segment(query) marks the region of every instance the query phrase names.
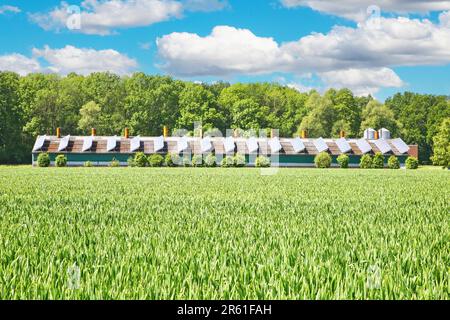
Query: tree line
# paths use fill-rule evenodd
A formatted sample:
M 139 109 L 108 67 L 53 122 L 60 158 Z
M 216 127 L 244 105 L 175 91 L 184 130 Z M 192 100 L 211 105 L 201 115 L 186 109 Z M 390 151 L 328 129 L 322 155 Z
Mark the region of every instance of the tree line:
M 132 135 L 152 136 L 161 135 L 163 126 L 167 126 L 173 130 L 193 128 L 193 122 L 202 121 L 204 131 L 217 129 L 222 130 L 239 128 L 245 130 L 274 128 L 279 130 L 281 136 L 289 137 L 294 136 L 302 130 L 307 130 L 310 137 L 338 137 L 341 129 L 351 138 L 361 137 L 367 127 L 378 129 L 384 127 L 390 130 L 393 136 L 401 136 L 408 144 L 418 144 L 420 149 L 420 161 L 425 162 L 430 161 L 435 139 L 446 148 L 445 128 L 450 116 L 450 97 L 410 93 L 398 93 L 381 103 L 370 96 L 357 97 L 348 89 L 330 89 L 323 94 L 313 90 L 307 93 L 302 93 L 292 88 L 274 83 L 231 84 L 223 82 L 211 84 L 200 84 L 178 80 L 165 76 L 156 76 L 139 73 L 123 77 L 109 73 L 93 73 L 87 76 L 71 74 L 64 77 L 53 74 L 31 74 L 23 76 L 10 72 L 0 72 L 0 163 L 29 163 L 31 150 L 37 135 L 54 134 L 57 127 L 62 128 L 64 134 L 85 135 L 94 127 L 100 135 L 114 135 L 122 133 L 126 126 Z

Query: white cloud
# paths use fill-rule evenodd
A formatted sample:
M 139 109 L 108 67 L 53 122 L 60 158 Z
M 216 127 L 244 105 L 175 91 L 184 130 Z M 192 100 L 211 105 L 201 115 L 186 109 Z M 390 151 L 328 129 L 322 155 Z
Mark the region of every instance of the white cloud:
M 21 11 L 21 9 L 15 6 L 7 5 L 3 5 L 1 6 L 0 7 L 0 14 L 4 14 L 9 12 L 14 13 L 20 13 Z
M 360 21 L 372 13 L 368 8 L 376 5 L 384 12 L 403 14 L 412 13 L 420 13 L 424 14 L 439 11 L 450 10 L 450 1 L 442 0 L 430 0 L 426 1 L 420 0 L 379 0 L 377 1 L 371 0 L 296 0 L 280 0 L 283 6 L 290 8 L 299 7 L 308 7 L 314 10 L 325 13 L 343 17 L 353 20 Z
M 440 14 L 439 19 L 442 26 L 445 27 L 450 28 L 450 11 L 446 12 L 444 12 Z
M 0 71 L 13 71 L 23 75 L 36 72 L 56 73 L 64 75 L 73 72 L 85 75 L 94 72 L 108 71 L 122 75 L 131 73 L 137 66 L 136 61 L 114 50 L 99 50 L 80 48 L 69 46 L 59 49 L 53 49 L 46 46 L 42 49 L 34 48 L 32 57 L 28 57 L 19 54 L 15 54 L 0 56 Z M 39 61 L 44 59 L 45 66 Z
M 276 72 L 293 73 L 297 75 L 308 73 L 318 74 L 327 84 L 348 86 L 360 91 L 375 92 L 380 87 L 398 87 L 402 85 L 401 81 L 391 68 L 398 66 L 433 65 L 444 65 L 450 63 L 450 34 L 449 13 L 443 13 L 439 24 L 434 24 L 428 20 L 410 19 L 402 17 L 394 18 L 380 18 L 378 27 L 368 24 L 360 24 L 356 27 L 334 27 L 328 34 L 314 33 L 295 41 L 279 44 L 274 39 L 259 37 L 248 30 L 224 26 L 215 27 L 209 36 L 204 37 L 190 33 L 173 33 L 157 39 L 158 52 L 162 62 L 160 67 L 172 74 L 183 76 L 217 76 L 247 74 L 268 74 Z M 331 76 L 340 79 L 340 83 L 331 80 Z M 338 77 L 339 72 L 349 77 Z
M 205 37 L 201 37 L 196 34 L 188 33 L 173 33 L 157 39 L 157 43 L 159 55 L 164 59 L 164 63 L 161 67 L 173 73 L 183 76 L 225 75 L 234 74 L 257 74 L 268 73 L 278 68 L 282 68 L 285 58 L 277 43 L 271 38 L 264 38 L 255 36 L 251 31 L 244 29 L 238 29 L 226 26 L 219 26 L 214 28 L 210 36 Z
M 46 60 L 50 66 L 49 69 L 55 73 L 66 74 L 73 72 L 85 75 L 94 72 L 109 71 L 121 75 L 130 73 L 137 65 L 136 61 L 112 49 L 104 50 L 98 50 L 83 48 L 77 48 L 69 45 L 60 49 L 53 49 L 47 46 L 42 49 L 33 49 L 33 55 Z
M 319 73 L 319 76 L 328 88 L 334 88 L 339 89 L 344 88 L 348 88 L 352 90 L 354 94 L 359 96 L 371 94 L 372 95 L 376 94 L 379 90 L 380 86 L 387 87 L 401 87 L 405 84 L 394 71 L 388 68 L 382 68 L 378 69 L 350 69 L 335 71 L 331 71 Z
M 30 14 L 31 20 L 46 30 L 54 30 L 59 31 L 68 28 L 67 23 L 76 14 L 75 18 L 80 20 L 80 27 L 68 29 L 78 32 L 86 34 L 107 35 L 115 33 L 115 29 L 146 26 L 176 18 L 181 18 L 185 11 L 209 11 L 220 10 L 227 6 L 228 2 L 225 0 L 187 0 L 183 1 L 169 0 L 84 0 L 81 5 L 78 12 L 74 11 L 74 7 L 65 2 L 61 2 L 61 5 L 49 12 Z
M 29 73 L 38 72 L 42 71 L 41 67 L 39 63 L 36 59 L 30 58 L 20 54 L 13 54 L 7 55 L 0 56 L 0 71 L 10 71 L 15 72 L 21 75 L 25 75 Z

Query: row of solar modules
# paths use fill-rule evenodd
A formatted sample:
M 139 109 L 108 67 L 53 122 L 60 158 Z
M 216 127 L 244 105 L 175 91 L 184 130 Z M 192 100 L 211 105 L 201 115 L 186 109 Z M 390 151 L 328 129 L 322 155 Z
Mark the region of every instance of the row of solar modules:
M 387 154 L 393 151 L 387 140 L 381 139 L 372 141 L 382 154 Z M 409 147 L 401 138 L 389 140 L 399 153 L 404 154 L 409 151 Z M 349 153 L 353 150 L 350 144 L 345 138 L 334 140 L 341 153 Z M 279 138 L 267 139 L 272 153 L 276 154 L 283 150 L 283 148 Z M 366 139 L 360 139 L 355 141 L 357 147 L 361 150 L 362 154 L 366 154 L 372 151 L 372 147 Z M 234 152 L 235 148 L 235 139 L 232 137 L 223 138 L 224 149 L 226 154 Z M 201 149 L 202 153 L 212 152 L 214 149 L 211 138 L 208 137 L 201 139 Z M 307 148 L 300 138 L 295 138 L 290 140 L 292 146 L 295 153 L 302 152 Z M 323 138 L 313 139 L 313 143 L 318 152 L 327 152 L 329 147 Z M 258 140 L 255 138 L 248 138 L 246 142 L 249 154 L 258 152 L 259 148 Z M 187 137 L 180 137 L 177 141 L 177 150 L 179 154 L 185 151 L 189 148 L 189 142 Z M 157 153 L 164 149 L 166 139 L 162 136 L 153 138 L 154 144 L 154 152 Z M 83 137 L 83 143 L 82 152 L 89 152 L 93 146 L 94 136 Z M 107 137 L 107 145 L 106 152 L 114 151 L 120 138 L 116 137 Z M 135 137 L 130 140 L 130 153 L 136 152 L 141 146 L 141 137 Z M 34 145 L 33 152 L 36 152 L 42 149 L 47 139 L 47 136 L 40 136 Z M 71 136 L 66 136 L 60 140 L 58 152 L 63 152 L 69 145 Z

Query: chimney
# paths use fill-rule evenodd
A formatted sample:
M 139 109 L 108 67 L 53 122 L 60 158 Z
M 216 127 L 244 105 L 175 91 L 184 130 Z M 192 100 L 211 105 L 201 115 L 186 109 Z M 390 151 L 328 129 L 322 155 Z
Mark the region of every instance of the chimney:
M 129 128 L 125 128 L 124 132 L 124 136 L 127 140 L 129 137 Z
M 56 136 L 57 138 L 61 138 L 61 128 L 57 127 L 59 128 L 56 128 Z
M 271 129 L 270 134 L 271 139 L 278 137 L 277 131 L 275 129 Z
M 378 131 L 374 131 L 374 139 L 377 140 L 379 139 L 379 132 Z
M 91 130 L 91 134 L 92 136 L 96 136 L 96 128 L 92 128 Z
M 307 131 L 305 130 L 301 130 L 301 138 L 303 139 L 307 139 Z
M 346 136 L 346 135 L 345 131 L 341 130 L 340 133 L 340 138 L 345 138 Z
M 164 138 L 168 138 L 169 136 L 169 130 L 168 126 L 164 126 L 163 129 L 163 134 Z

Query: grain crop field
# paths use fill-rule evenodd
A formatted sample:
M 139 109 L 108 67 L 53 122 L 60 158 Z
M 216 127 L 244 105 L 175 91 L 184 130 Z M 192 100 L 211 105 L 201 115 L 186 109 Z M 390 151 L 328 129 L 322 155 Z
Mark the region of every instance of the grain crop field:
M 261 176 L 258 169 L 166 169 L 60 168 L 0 167 L 0 299 L 383 299 L 449 299 L 450 233 L 450 172 L 441 170 L 407 171 L 282 169 L 276 176 Z

